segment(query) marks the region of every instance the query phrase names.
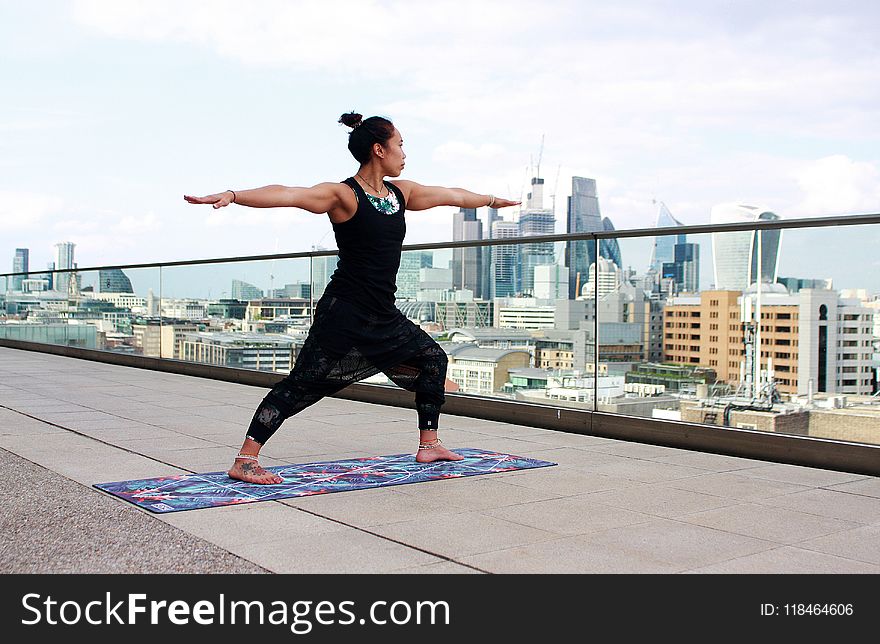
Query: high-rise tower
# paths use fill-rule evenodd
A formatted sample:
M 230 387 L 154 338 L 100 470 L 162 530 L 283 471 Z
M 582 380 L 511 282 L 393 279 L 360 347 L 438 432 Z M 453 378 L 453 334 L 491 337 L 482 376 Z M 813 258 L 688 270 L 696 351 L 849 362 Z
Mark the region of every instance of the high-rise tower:
M 74 254 L 75 244 L 71 242 L 63 242 L 55 244 L 56 254 L 55 270 L 74 269 L 76 266 L 74 259 Z M 68 292 L 68 288 L 72 273 L 71 272 L 55 273 L 54 284 L 54 290 L 64 293 Z
M 519 234 L 523 237 L 539 235 L 552 235 L 555 231 L 555 218 L 553 210 L 543 208 L 543 190 L 544 182 L 542 178 L 534 177 L 531 182 L 531 191 L 528 195 L 525 208 L 521 210 L 519 217 Z M 541 242 L 520 245 L 521 282 L 518 290 L 526 294 L 534 294 L 534 270 L 537 265 L 554 264 L 554 244 L 550 242 Z
M 718 232 L 712 233 L 715 290 L 745 290 L 753 283 L 776 283 L 778 262 L 782 233 L 781 228 L 777 230 Z M 715 205 L 711 211 L 711 223 L 715 224 L 769 221 L 779 220 L 779 216 L 765 208 L 754 206 L 730 203 Z
M 566 232 L 570 234 L 600 231 L 604 229 L 598 202 L 596 183 L 595 179 L 573 176 L 572 181 L 572 194 L 568 201 Z M 569 242 L 566 245 L 566 264 L 569 269 L 569 299 L 574 299 L 581 294 L 577 292 L 586 283 L 590 266 L 596 261 L 593 243 L 589 240 Z
M 686 235 L 682 234 L 656 236 L 651 260 L 650 269 L 658 273 L 662 272 L 662 267 L 664 263 L 670 263 L 674 261 L 674 248 L 676 244 L 686 243 Z M 657 218 L 655 225 L 656 228 L 665 228 L 682 226 L 683 224 L 674 217 L 663 202 L 659 202 Z
M 492 277 L 491 296 L 495 298 L 512 296 L 516 294 L 519 271 L 519 245 L 498 245 L 492 247 Z M 493 222 L 492 239 L 510 239 L 520 237 L 519 224 L 501 220 Z
M 483 297 L 483 249 L 478 247 L 470 248 L 453 248 L 453 288 L 458 289 L 470 289 L 477 298 Z M 463 208 L 453 215 L 453 241 L 482 240 L 482 223 L 477 217 L 475 208 Z
M 23 248 L 16 248 L 13 263 L 13 272 L 29 272 L 29 249 Z M 29 276 L 25 276 L 20 276 L 12 277 L 12 291 L 22 291 L 22 282 Z

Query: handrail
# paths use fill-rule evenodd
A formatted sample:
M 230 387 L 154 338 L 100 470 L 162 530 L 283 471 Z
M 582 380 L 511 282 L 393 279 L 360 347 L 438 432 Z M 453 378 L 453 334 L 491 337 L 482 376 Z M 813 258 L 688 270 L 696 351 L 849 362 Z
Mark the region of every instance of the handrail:
M 653 237 L 686 234 L 699 234 L 774 229 L 793 229 L 880 224 L 880 214 L 871 213 L 823 217 L 735 223 L 690 225 L 674 227 L 634 229 L 546 235 L 492 239 L 423 243 L 403 246 L 402 251 L 432 250 L 494 246 L 503 246 L 570 241 L 581 241 L 614 238 Z M 114 269 L 158 268 L 210 264 L 335 256 L 338 251 L 333 250 L 303 252 L 172 261 L 164 262 L 109 265 L 67 269 L 47 269 L 25 272 L 0 273 L 0 277 L 26 276 L 35 274 L 84 272 Z

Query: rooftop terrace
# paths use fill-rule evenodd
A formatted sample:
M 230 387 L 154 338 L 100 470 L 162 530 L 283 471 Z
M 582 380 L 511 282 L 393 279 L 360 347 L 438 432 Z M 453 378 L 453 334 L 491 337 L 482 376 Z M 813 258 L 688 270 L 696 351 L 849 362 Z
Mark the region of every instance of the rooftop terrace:
M 556 467 L 160 515 L 151 514 L 89 487 L 95 483 L 179 473 L 225 470 L 265 389 L 237 384 L 0 347 L 0 572 L 225 572 L 334 573 L 880 573 L 880 480 L 874 477 L 634 443 L 451 415 L 443 415 L 441 435 L 448 446 L 484 448 L 553 461 Z M 416 446 L 413 410 L 328 398 L 289 420 L 263 450 L 266 465 L 407 452 Z

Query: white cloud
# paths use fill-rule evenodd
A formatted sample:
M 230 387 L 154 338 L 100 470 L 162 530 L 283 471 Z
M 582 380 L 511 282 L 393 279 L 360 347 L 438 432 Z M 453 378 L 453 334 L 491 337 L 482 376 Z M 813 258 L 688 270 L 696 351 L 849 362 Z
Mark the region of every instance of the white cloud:
M 143 215 L 137 216 L 128 215 L 122 218 L 113 226 L 114 232 L 125 235 L 137 235 L 156 232 L 163 228 L 163 223 L 154 212 L 150 212 Z
M 488 143 L 477 145 L 460 141 L 450 141 L 435 148 L 432 157 L 434 161 L 441 162 L 460 162 L 463 160 L 478 160 L 483 161 L 499 158 L 504 152 L 503 146 L 496 144 Z
M 444 57 L 455 56 L 456 44 L 478 39 L 493 41 L 502 46 L 504 37 L 523 31 L 516 4 L 492 0 L 480 3 L 444 0 L 432 2 L 405 0 L 386 2 L 374 0 L 297 0 L 268 0 L 246 3 L 229 0 L 78 0 L 74 6 L 74 19 L 111 37 L 144 40 L 168 40 L 207 46 L 223 56 L 249 64 L 284 65 L 331 70 L 344 74 L 354 72 L 380 77 L 426 66 L 436 67 Z M 433 75 L 433 82 L 453 79 L 447 75 Z
M 844 155 L 832 155 L 804 165 L 796 171 L 795 177 L 803 192 L 803 200 L 799 206 L 802 216 L 872 213 L 880 212 L 880 166 L 875 163 L 853 160 Z
M 24 192 L 0 191 L 0 229 L 6 231 L 27 229 L 37 225 L 53 216 L 61 213 L 65 204 L 64 200 L 57 196 Z
M 205 218 L 205 225 L 214 228 L 226 228 L 230 227 L 243 228 L 263 228 L 268 227 L 279 228 L 308 226 L 316 221 L 327 222 L 326 216 L 313 214 L 294 208 L 255 209 L 232 206 L 210 211 Z

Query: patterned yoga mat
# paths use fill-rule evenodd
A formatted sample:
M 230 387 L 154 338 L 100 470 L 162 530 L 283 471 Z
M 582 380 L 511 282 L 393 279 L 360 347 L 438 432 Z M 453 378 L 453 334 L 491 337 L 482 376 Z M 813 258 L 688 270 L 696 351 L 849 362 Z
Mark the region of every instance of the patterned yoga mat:
M 284 478 L 284 482 L 276 485 L 258 485 L 233 480 L 223 472 L 179 475 L 97 484 L 93 486 L 155 513 L 163 513 L 353 490 L 421 482 L 551 466 L 555 463 L 477 449 L 466 448 L 453 450 L 466 458 L 460 461 L 445 461 L 426 464 L 417 463 L 413 454 L 402 454 L 270 467 L 266 468 Z

